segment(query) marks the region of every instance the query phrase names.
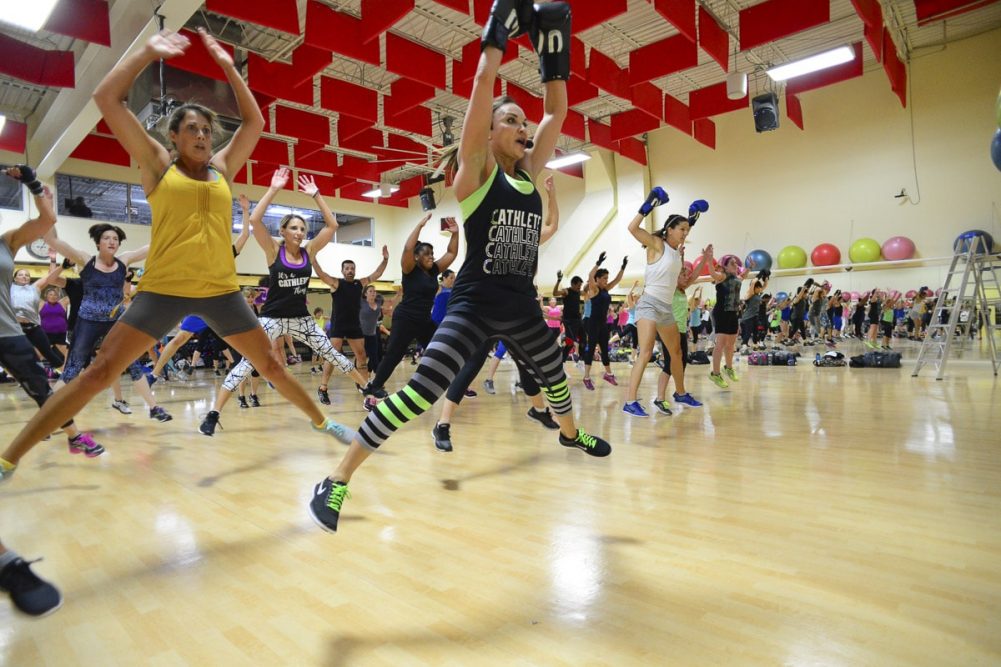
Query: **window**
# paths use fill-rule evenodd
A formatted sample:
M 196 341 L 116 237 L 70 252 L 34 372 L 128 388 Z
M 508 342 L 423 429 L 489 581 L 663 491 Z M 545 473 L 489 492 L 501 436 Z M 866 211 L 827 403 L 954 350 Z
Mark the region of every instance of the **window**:
M 23 210 L 23 202 L 22 185 L 20 182 L 8 177 L 4 176 L 0 178 L 0 208 L 4 209 Z
M 94 218 L 100 221 L 144 224 L 131 218 L 138 216 L 138 206 L 130 202 L 130 190 L 134 187 L 129 184 L 85 177 L 57 174 L 56 178 L 57 198 L 57 212 L 61 215 L 67 215 L 84 218 Z M 148 206 L 143 198 L 141 206 L 146 207 L 148 216 Z
M 285 216 L 293 213 L 300 216 L 307 222 L 307 239 L 313 239 L 325 225 L 322 215 L 319 210 L 295 208 L 279 204 L 270 204 L 263 218 L 264 224 L 272 236 L 280 236 L 279 224 Z M 373 246 L 373 220 L 370 218 L 335 212 L 339 227 L 332 242 L 356 245 Z M 239 233 L 243 228 L 242 211 L 237 200 L 233 203 L 233 233 Z M 249 210 L 253 211 L 258 202 L 252 202 Z

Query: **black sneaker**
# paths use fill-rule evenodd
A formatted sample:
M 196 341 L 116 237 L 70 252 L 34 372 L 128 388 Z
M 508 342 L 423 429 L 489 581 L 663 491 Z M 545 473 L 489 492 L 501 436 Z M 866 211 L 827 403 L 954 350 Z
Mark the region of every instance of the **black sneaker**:
M 673 414 L 668 405 L 666 401 L 654 399 L 653 403 L 654 407 L 662 414 L 669 415 Z
M 172 421 L 172 417 L 162 406 L 158 406 L 151 409 L 149 415 L 151 419 L 154 419 L 160 422 Z
M 453 449 L 450 437 L 450 424 L 444 424 L 436 423 L 435 427 L 433 428 L 432 433 L 434 439 L 434 443 L 439 452 L 451 452 Z
M 209 436 L 213 436 L 216 428 L 222 428 L 219 422 L 219 412 L 213 410 L 213 411 L 208 412 L 200 425 L 199 430 L 203 435 Z
M 250 406 L 254 408 L 261 407 L 261 404 L 257 395 L 255 394 L 250 394 L 249 398 Z
M 387 398 L 389 394 L 384 388 L 380 387 L 373 387 L 371 383 L 362 388 L 362 393 L 366 396 L 371 396 L 379 399 L 383 399 Z
M 542 411 L 538 411 L 533 407 L 526 413 L 529 418 L 538 422 L 548 429 L 557 430 L 560 428 L 558 423 L 553 418 L 548 408 Z
M 566 447 L 575 447 L 594 457 L 603 457 L 608 456 L 611 452 L 611 447 L 608 442 L 596 436 L 589 435 L 581 429 L 578 429 L 576 437 L 572 439 L 566 437 L 560 432 L 559 439 L 560 444 Z
M 330 405 L 331 403 L 328 392 L 327 388 L 318 388 L 317 393 L 318 399 L 320 403 L 326 405 Z
M 344 500 L 351 497 L 347 485 L 341 482 L 334 482 L 328 478 L 326 478 L 314 487 L 314 494 L 309 505 L 309 511 L 312 518 L 320 527 L 329 532 L 336 532 L 340 511 Z
M 0 571 L 0 590 L 9 593 L 12 601 L 16 608 L 22 612 L 34 616 L 44 616 L 56 610 L 61 606 L 62 598 L 58 589 L 32 572 L 30 568 L 31 563 L 20 558 L 16 558 Z
M 249 405 L 245 396 L 239 395 L 238 398 L 239 403 L 239 407 L 242 409 L 248 409 Z

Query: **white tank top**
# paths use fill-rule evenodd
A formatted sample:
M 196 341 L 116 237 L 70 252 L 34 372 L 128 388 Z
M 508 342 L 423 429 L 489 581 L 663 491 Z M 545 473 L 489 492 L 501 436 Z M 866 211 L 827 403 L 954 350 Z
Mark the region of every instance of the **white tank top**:
M 677 283 L 681 268 L 680 254 L 677 250 L 670 247 L 665 241 L 663 254 L 654 263 L 646 264 L 644 294 L 670 305 L 677 287 Z

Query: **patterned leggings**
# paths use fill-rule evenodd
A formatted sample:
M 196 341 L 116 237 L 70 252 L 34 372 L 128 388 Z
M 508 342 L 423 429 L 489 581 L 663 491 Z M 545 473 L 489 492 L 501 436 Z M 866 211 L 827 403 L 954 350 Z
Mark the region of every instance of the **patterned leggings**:
M 403 388 L 378 404 L 361 425 L 358 432 L 361 443 L 371 449 L 377 448 L 399 428 L 430 408 L 446 390 L 466 361 L 478 352 L 488 338 L 503 338 L 511 354 L 523 362 L 544 393 L 556 414 L 567 414 L 572 409 L 571 398 L 562 364 L 562 355 L 555 339 L 546 326 L 543 315 L 539 312 L 516 320 L 494 320 L 464 313 L 449 313 L 441 323 L 429 344 L 415 373 Z
M 354 367 L 351 361 L 334 349 L 326 335 L 319 328 L 311 316 L 293 318 L 280 318 L 260 317 L 260 323 L 271 341 L 289 333 L 295 339 L 305 344 L 326 361 L 335 365 L 345 374 L 350 373 Z M 229 373 L 223 383 L 223 389 L 233 392 L 254 369 L 248 359 L 244 358 Z

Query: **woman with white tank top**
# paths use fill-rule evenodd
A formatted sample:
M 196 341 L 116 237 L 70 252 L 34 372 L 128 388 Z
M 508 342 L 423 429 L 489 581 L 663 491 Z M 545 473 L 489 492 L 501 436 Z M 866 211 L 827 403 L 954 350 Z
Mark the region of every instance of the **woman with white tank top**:
M 683 244 L 699 213 L 709 208 L 703 200 L 691 206 L 692 218 L 671 214 L 661 229 L 654 233 L 649 232 L 641 227 L 642 221 L 655 207 L 668 201 L 668 196 L 662 188 L 655 187 L 629 225 L 629 231 L 646 249 L 646 262 L 644 291 L 636 307 L 635 321 L 639 340 L 639 353 L 632 369 L 623 412 L 638 417 L 648 417 L 647 413 L 636 398 L 643 373 L 652 355 L 654 343 L 659 335 L 670 354 L 672 376 L 675 382 L 674 401 L 693 407 L 702 406 L 684 388 L 683 361 L 681 354 L 679 326 L 675 321 L 672 310 L 672 302 L 683 263 Z M 712 249 L 710 245 L 703 253 L 695 270 L 700 270 L 707 257 L 711 257 Z M 671 414 L 668 408 L 657 406 L 664 414 Z

